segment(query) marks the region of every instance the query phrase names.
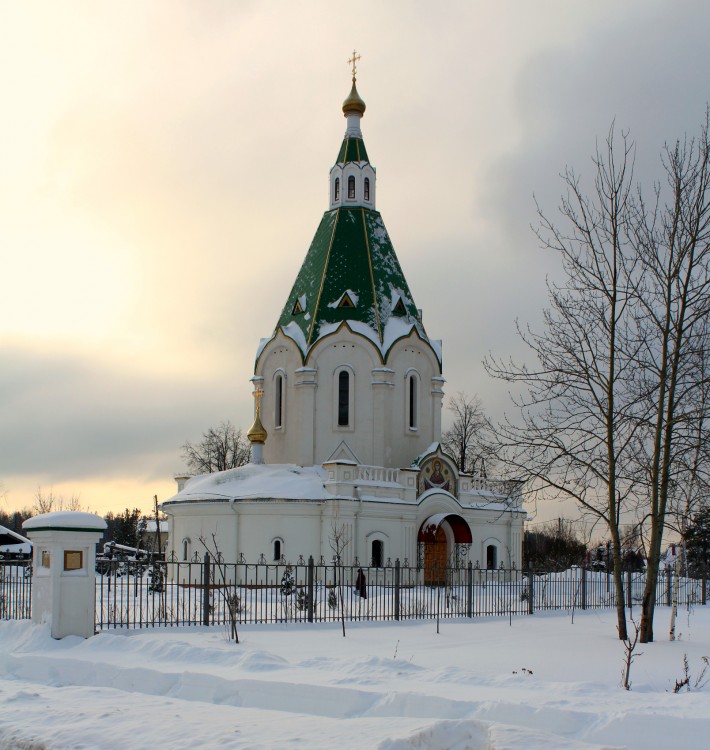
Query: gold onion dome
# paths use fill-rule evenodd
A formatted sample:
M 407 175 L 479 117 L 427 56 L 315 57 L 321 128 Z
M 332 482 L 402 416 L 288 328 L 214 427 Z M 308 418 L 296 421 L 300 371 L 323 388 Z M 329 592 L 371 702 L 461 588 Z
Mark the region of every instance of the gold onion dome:
M 353 76 L 352 83 L 352 88 L 350 94 L 344 101 L 342 107 L 344 115 L 346 116 L 351 113 L 357 113 L 362 116 L 366 110 L 366 105 L 359 95 L 356 88 L 356 80 Z
M 261 421 L 258 412 L 252 425 L 247 433 L 247 437 L 251 443 L 264 443 L 267 438 L 267 433 Z

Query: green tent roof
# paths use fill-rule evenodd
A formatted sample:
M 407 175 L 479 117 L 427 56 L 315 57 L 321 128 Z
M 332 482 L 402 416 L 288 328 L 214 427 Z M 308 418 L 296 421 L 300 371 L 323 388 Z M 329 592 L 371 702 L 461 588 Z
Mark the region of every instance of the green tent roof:
M 384 362 L 393 343 L 415 329 L 420 337 L 430 344 L 397 257 L 379 212 L 360 207 L 347 208 L 339 207 L 324 214 L 277 324 L 275 334 L 280 328 L 300 346 L 305 361 L 310 350 L 321 338 L 333 332 L 344 322 L 356 333 L 366 336 L 379 348 Z M 434 349 L 441 365 L 440 351 L 435 341 Z
M 336 164 L 343 164 L 349 162 L 369 162 L 369 160 L 363 138 L 351 137 L 346 136 L 343 141 L 336 160 Z

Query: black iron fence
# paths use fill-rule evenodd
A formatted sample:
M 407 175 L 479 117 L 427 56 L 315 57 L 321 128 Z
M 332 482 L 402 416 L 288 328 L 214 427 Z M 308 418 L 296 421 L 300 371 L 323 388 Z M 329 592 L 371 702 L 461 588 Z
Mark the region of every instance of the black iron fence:
M 0 620 L 7 619 L 30 619 L 31 613 L 32 566 L 30 562 L 0 560 Z
M 366 567 L 300 560 L 296 563 L 226 563 L 207 557 L 199 562 L 110 563 L 97 578 L 97 624 L 98 628 L 194 625 L 220 625 L 252 623 L 427 619 L 531 614 L 537 610 L 564 610 L 615 607 L 616 596 L 611 575 L 578 567 L 555 573 L 537 573 L 511 568 L 484 570 L 470 565 L 454 568 L 426 569 L 400 565 L 399 561 L 384 567 Z M 659 581 L 657 603 L 671 605 L 674 588 L 678 605 L 706 604 L 706 581 L 682 578 L 665 569 Z M 646 574 L 627 572 L 624 579 L 625 604 L 632 609 L 640 604 Z
M 299 558 L 298 563 L 227 563 L 207 557 L 194 562 L 99 561 L 96 576 L 96 622 L 98 629 L 191 625 L 221 625 L 250 623 L 428 619 L 524 615 L 540 610 L 566 610 L 615 607 L 617 599 L 611 574 L 578 567 L 558 572 L 537 572 L 508 568 L 489 570 L 473 567 L 420 568 L 396 563 L 382 567 L 349 566 Z M 0 619 L 25 619 L 31 616 L 32 567 L 30 563 L 0 561 Z M 656 605 L 704 605 L 706 601 L 706 581 L 680 577 L 668 568 L 660 572 Z M 640 605 L 646 573 L 624 573 L 624 603 L 632 610 Z

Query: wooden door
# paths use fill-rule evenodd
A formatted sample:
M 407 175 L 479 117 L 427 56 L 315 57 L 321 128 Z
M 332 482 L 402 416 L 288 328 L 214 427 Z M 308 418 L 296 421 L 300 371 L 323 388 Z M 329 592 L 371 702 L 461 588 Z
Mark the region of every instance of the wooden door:
M 437 529 L 434 541 L 425 543 L 424 550 L 424 581 L 425 585 L 444 585 L 446 577 L 447 551 L 447 546 L 446 533 L 440 525 Z

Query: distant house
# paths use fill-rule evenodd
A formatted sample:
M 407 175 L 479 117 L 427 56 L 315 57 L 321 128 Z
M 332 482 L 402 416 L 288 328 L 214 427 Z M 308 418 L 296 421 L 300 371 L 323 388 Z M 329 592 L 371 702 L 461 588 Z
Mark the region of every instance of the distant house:
M 30 559 L 32 554 L 32 543 L 26 538 L 3 526 L 0 526 L 0 559 Z
M 670 543 L 666 550 L 661 556 L 660 563 L 661 567 L 674 566 L 681 553 L 681 545 L 676 543 Z
M 158 536 L 158 526 L 155 520 L 146 520 L 140 529 L 140 549 L 150 552 L 155 552 L 164 553 L 168 545 L 169 533 L 169 525 L 167 520 L 159 521 L 159 527 L 160 533 Z

